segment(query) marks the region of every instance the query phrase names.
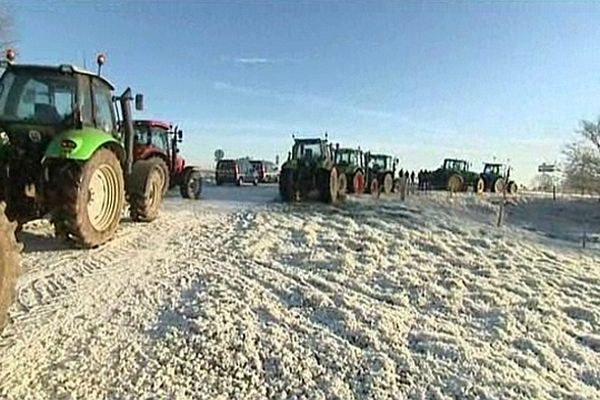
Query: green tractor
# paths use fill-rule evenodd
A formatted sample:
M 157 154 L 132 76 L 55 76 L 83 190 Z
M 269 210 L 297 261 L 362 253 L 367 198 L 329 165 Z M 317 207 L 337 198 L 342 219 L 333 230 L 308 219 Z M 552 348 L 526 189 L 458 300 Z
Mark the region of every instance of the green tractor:
M 161 204 L 164 175 L 157 164 L 152 160 L 133 162 L 134 133 L 131 104 L 134 99 L 129 88 L 120 96 L 113 96 L 114 86 L 99 73 L 105 57 L 99 54 L 97 75 L 70 65 L 47 66 L 14 64 L 10 58 L 2 64 L 5 69 L 0 78 L 0 201 L 6 202 L 6 214 L 9 219 L 17 221 L 19 227 L 28 221 L 49 216 L 55 227 L 56 235 L 67 239 L 80 247 L 87 248 L 96 247 L 111 239 L 116 232 L 126 199 L 129 203 L 131 216 L 134 221 L 150 221 L 156 218 Z M 135 98 L 136 109 L 143 109 L 143 97 L 138 94 Z
M 513 181 L 509 179 L 509 173 L 508 169 L 504 164 L 498 163 L 485 163 L 483 171 L 480 175 L 476 185 L 476 192 L 481 193 L 488 191 L 498 193 L 502 193 L 506 189 L 509 194 L 513 194 L 517 192 L 517 184 Z M 508 187 L 506 185 L 508 180 Z
M 470 186 L 475 190 L 479 178 L 479 174 L 469 171 L 470 165 L 467 161 L 458 159 L 445 159 L 442 166 L 430 174 L 427 178 L 431 189 L 438 190 L 447 190 L 451 192 L 465 192 Z
M 381 154 L 373 154 L 367 151 L 364 155 L 364 164 L 366 167 L 366 186 L 365 191 L 373 195 L 379 195 L 380 193 L 391 194 L 395 189 L 395 182 L 396 170 L 399 160 L 389 155 Z
M 7 321 L 7 312 L 13 298 L 17 278 L 19 270 L 19 254 L 20 246 L 17 244 L 14 233 L 16 224 L 9 222 L 4 212 L 5 208 L 5 203 L 0 203 L 0 331 L 3 329 Z
M 364 163 L 363 154 L 360 148 L 356 149 L 352 148 L 340 148 L 338 143 L 336 144 L 335 153 L 335 165 L 340 175 L 340 193 L 345 193 L 362 194 L 365 189 L 365 178 L 363 162 Z
M 286 162 L 281 167 L 279 186 L 279 191 L 283 201 L 288 202 L 314 198 L 327 203 L 335 203 L 340 196 L 340 187 L 346 188 L 345 175 L 339 174 L 334 162 L 332 145 L 325 139 L 300 139 L 294 138 L 294 144 Z

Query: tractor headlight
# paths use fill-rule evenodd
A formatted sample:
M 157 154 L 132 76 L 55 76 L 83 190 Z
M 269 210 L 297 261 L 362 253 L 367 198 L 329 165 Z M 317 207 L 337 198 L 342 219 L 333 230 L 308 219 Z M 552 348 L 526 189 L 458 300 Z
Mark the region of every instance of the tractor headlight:
M 9 142 L 9 138 L 7 133 L 4 131 L 0 131 L 0 145 L 4 145 L 8 143 Z

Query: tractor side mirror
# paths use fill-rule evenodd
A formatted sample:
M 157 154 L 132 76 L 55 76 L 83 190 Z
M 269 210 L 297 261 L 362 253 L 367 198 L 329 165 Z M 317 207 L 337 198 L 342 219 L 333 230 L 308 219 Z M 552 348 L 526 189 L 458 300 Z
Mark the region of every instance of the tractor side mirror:
M 291 160 L 292 153 L 290 152 L 288 152 L 288 161 Z
M 177 136 L 180 142 L 183 138 L 183 132 L 182 130 L 178 130 L 177 132 Z
M 143 98 L 143 94 L 136 94 L 135 99 L 135 109 L 138 111 L 142 111 L 144 108 L 143 104 L 144 104 Z

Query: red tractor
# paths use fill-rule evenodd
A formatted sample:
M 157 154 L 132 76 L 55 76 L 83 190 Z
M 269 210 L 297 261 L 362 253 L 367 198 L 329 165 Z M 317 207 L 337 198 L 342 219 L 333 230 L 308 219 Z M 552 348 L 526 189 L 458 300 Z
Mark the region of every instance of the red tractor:
M 179 151 L 178 144 L 182 142 L 183 132 L 169 123 L 163 121 L 145 120 L 135 120 L 134 125 L 135 133 L 134 160 L 140 160 L 157 159 L 165 175 L 165 185 L 163 189 L 164 192 L 176 186 L 180 186 L 180 192 L 182 197 L 188 199 L 199 199 L 202 191 L 202 180 L 200 171 L 198 167 L 185 165 L 185 160 L 178 155 Z

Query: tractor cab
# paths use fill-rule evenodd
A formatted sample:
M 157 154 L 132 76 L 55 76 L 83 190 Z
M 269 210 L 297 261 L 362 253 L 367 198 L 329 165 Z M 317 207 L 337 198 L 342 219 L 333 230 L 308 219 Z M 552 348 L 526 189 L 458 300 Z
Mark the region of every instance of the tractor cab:
M 499 163 L 484 163 L 483 175 L 492 176 L 496 176 L 503 175 L 504 173 L 504 165 Z
M 294 160 L 307 163 L 313 163 L 332 160 L 332 154 L 331 147 L 326 140 L 320 139 L 295 139 L 291 154 L 291 160 Z
M 23 65 L 8 63 L 0 81 L 0 126 L 14 145 L 27 147 L 30 151 L 38 147 L 45 147 L 53 136 L 65 130 L 91 128 L 116 136 L 116 120 L 112 97 L 113 85 L 104 78 L 71 65 L 50 66 L 34 65 Z M 73 143 L 71 151 L 76 151 L 77 143 Z
M 350 148 L 341 148 L 337 147 L 335 153 L 335 164 L 339 166 L 362 166 L 362 162 L 361 157 L 362 152 L 358 149 Z
M 444 170 L 448 170 L 460 172 L 464 172 L 468 171 L 469 167 L 469 166 L 468 162 L 464 160 L 454 159 L 445 159 L 443 163 L 442 169 Z
M 395 165 L 392 157 L 388 155 L 378 154 L 369 154 L 368 159 L 367 167 L 375 171 L 388 171 L 394 169 Z

